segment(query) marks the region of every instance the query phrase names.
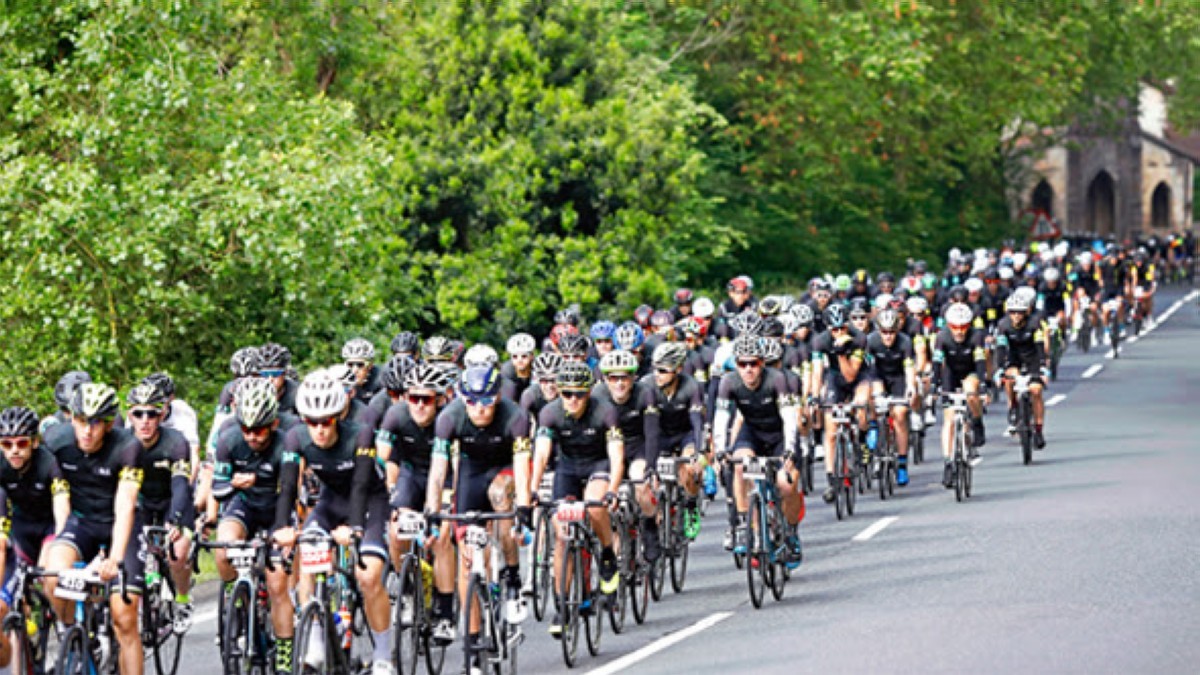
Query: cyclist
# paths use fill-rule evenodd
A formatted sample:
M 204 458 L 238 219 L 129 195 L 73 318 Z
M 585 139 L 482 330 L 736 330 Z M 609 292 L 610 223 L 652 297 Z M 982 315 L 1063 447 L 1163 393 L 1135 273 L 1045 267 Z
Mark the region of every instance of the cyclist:
M 358 380 L 356 369 L 341 363 L 329 367 L 324 371 L 328 376 L 342 385 L 347 397 L 345 409 L 341 417 L 362 426 L 368 426 L 375 430 L 382 418 L 370 406 L 357 396 Z
M 802 554 L 797 528 L 804 515 L 804 503 L 798 473 L 793 461 L 797 431 L 796 391 L 791 388 L 782 370 L 765 368 L 762 338 L 752 334 L 742 334 L 733 341 L 732 351 L 736 366 L 734 373 L 721 378 L 713 427 L 714 451 L 718 457 L 724 457 L 727 451 L 732 453 L 733 461 L 732 484 L 736 516 L 733 526 L 733 550 L 744 553 L 747 543 L 748 483 L 742 478 L 743 470 L 740 459 L 751 456 L 782 457 L 786 460 L 784 471 L 780 472 L 777 485 L 780 492 L 785 517 L 792 530 L 787 541 L 789 564 L 798 564 Z M 730 445 L 728 432 L 735 410 L 741 417 L 741 427 Z
M 143 480 L 139 494 L 141 517 L 145 525 L 163 525 L 169 528 L 169 544 L 175 550 L 169 564 L 176 591 L 176 616 L 174 622 L 175 632 L 185 634 L 191 625 L 193 606 L 190 599 L 191 575 L 189 556 L 192 539 L 191 527 L 195 520 L 192 491 L 189 443 L 181 432 L 165 426 L 165 410 L 170 398 L 153 379 L 147 378 L 128 392 L 126 399 L 129 409 L 130 429 L 141 445 L 141 464 Z
M 694 298 L 694 294 L 692 290 L 687 288 L 679 288 L 673 293 L 674 307 L 670 310 L 672 323 L 676 323 L 683 319 L 692 315 L 692 305 Z
M 729 320 L 745 311 L 755 309 L 757 302 L 752 294 L 753 288 L 753 282 L 749 276 L 742 275 L 731 279 L 727 284 L 726 288 L 728 296 L 719 306 L 719 314 L 724 320 Z
M 641 384 L 655 392 L 660 415 L 659 456 L 693 457 L 704 448 L 705 428 L 705 410 L 702 387 L 696 380 L 681 372 L 689 350 L 681 343 L 666 343 L 659 346 L 652 355 L 653 377 L 642 380 Z M 681 465 L 678 472 L 679 483 L 686 495 L 684 506 L 685 535 L 690 539 L 695 539 L 699 532 L 701 523 L 698 504 L 700 468 L 693 465 Z
M 420 341 L 415 333 L 408 331 L 401 331 L 394 337 L 389 346 L 391 352 L 394 356 L 407 357 L 415 361 L 420 358 Z
M 123 563 L 128 601 L 119 592 L 110 595 L 111 614 L 120 652 L 120 673 L 138 675 L 143 672 L 144 657 L 139 625 L 139 598 L 143 581 L 144 555 L 139 539 L 142 524 L 137 505 L 142 479 L 139 442 L 127 431 L 113 427 L 118 411 L 117 393 L 111 387 L 98 383 L 85 383 L 76 388 L 70 401 L 72 434 L 58 435 L 47 447 L 55 455 L 69 488 L 72 512 L 49 550 L 47 568 L 54 572 L 71 569 L 76 562 L 89 562 L 101 555 L 97 570 L 101 580 L 110 581 L 116 578 Z M 73 618 L 69 602 L 54 596 L 55 578 L 46 578 L 47 591 L 60 621 L 71 622 Z
M 380 390 L 371 399 L 368 405 L 375 414 L 377 419 L 382 423 L 389 409 L 402 400 L 404 392 L 404 381 L 407 373 L 416 363 L 411 357 L 400 355 L 395 355 L 383 366 L 380 378 Z
M 442 490 L 450 467 L 451 449 L 458 446 L 454 494 L 456 513 L 479 512 L 510 512 L 516 507 L 521 525 L 530 526 L 529 465 L 531 446 L 529 417 L 517 403 L 499 397 L 501 376 L 493 365 L 479 364 L 468 367 L 462 374 L 457 398 L 438 415 L 425 504 L 428 514 L 441 511 Z M 524 619 L 524 608 L 520 601 L 519 551 L 511 520 L 498 521 L 499 542 L 505 563 L 499 574 L 503 582 L 507 603 L 506 618 L 515 624 Z M 466 598 L 471 561 L 468 555 L 460 555 L 458 576 L 460 598 Z M 479 624 L 475 622 L 466 628 L 470 640 L 479 641 Z M 457 537 L 460 541 L 466 528 L 460 528 Z
M 275 513 L 287 430 L 278 412 L 278 402 L 273 384 L 264 379 L 249 380 L 238 388 L 236 418 L 240 426 L 224 429 L 217 441 L 212 495 L 222 507 L 215 540 L 225 543 L 246 541 L 258 533 L 271 530 Z M 275 639 L 275 672 L 281 674 L 291 673 L 294 632 L 294 611 L 286 570 L 280 565 L 264 570 Z M 229 564 L 225 549 L 214 549 L 214 558 L 221 580 L 228 585 L 236 579 L 237 571 Z
M 269 379 L 276 388 L 280 413 L 296 414 L 296 395 L 298 388 L 297 381 L 287 378 L 288 369 L 291 365 L 291 352 L 285 347 L 276 343 L 267 343 L 259 348 L 259 376 Z
M 1099 267 L 1093 263 L 1093 257 L 1090 252 L 1084 251 L 1078 255 L 1078 266 L 1072 269 L 1067 279 L 1069 285 L 1074 288 L 1072 300 L 1072 313 L 1080 318 L 1076 319 L 1077 328 L 1075 338 L 1078 339 L 1078 333 L 1085 329 L 1092 330 L 1098 320 L 1095 309 L 1091 307 L 1085 312 L 1085 305 L 1093 305 L 1099 298 L 1101 293 Z
M 934 389 L 945 391 L 956 391 L 961 389 L 969 395 L 968 404 L 972 419 L 974 446 L 982 446 L 985 442 L 985 431 L 982 415 L 982 402 L 979 396 L 981 388 L 986 376 L 986 350 L 984 344 L 984 332 L 973 325 L 975 317 L 970 307 L 962 303 L 953 303 L 946 309 L 945 316 L 946 327 L 938 333 L 933 345 L 934 377 Z M 954 411 L 946 410 L 942 436 L 944 461 L 943 485 L 948 489 L 953 487 L 956 476 L 952 456 L 953 441 L 952 436 Z
M 867 406 L 870 395 L 870 384 L 863 368 L 867 344 L 867 336 L 849 325 L 846 309 L 840 305 L 831 304 L 826 310 L 824 318 L 827 329 L 814 338 L 812 347 L 813 383 L 817 390 L 817 396 L 824 404 L 841 404 L 851 401 L 857 405 Z M 834 470 L 836 455 L 833 451 L 836 428 L 830 412 L 824 417 L 824 453 L 828 486 L 822 495 L 825 503 L 832 503 L 836 497 Z M 862 451 L 865 460 L 869 460 L 870 451 L 865 442 L 868 422 L 868 410 L 864 408 L 859 414 L 859 427 L 863 440 Z
M 532 365 L 535 357 L 536 341 L 533 336 L 526 333 L 516 333 L 507 340 L 506 347 L 510 360 L 504 363 L 500 370 L 503 380 L 501 388 L 501 396 L 507 400 L 518 401 L 521 395 L 530 384 L 532 380 Z
M 1098 270 L 1101 279 L 1102 297 L 1102 306 L 1101 319 L 1106 328 L 1105 343 L 1111 343 L 1114 329 L 1120 331 L 1120 325 L 1124 320 L 1124 298 L 1132 296 L 1132 275 L 1126 263 L 1118 258 L 1119 248 L 1115 245 L 1110 245 L 1106 251 L 1106 255 Z
M 556 380 L 557 373 L 564 362 L 561 356 L 552 352 L 544 352 L 535 359 L 533 365 L 533 383 L 527 387 L 520 397 L 520 405 L 530 416 L 531 424 L 535 424 L 543 408 L 549 403 L 557 399 L 559 395 Z
M 321 371 L 305 378 L 298 390 L 296 403 L 304 425 L 294 427 L 287 436 L 280 477 L 280 492 L 274 519 L 274 540 L 286 548 L 295 544 L 296 532 L 290 523 L 295 512 L 299 476 L 309 467 L 322 484 L 319 495 L 304 524 L 304 529 L 328 532 L 340 546 L 350 546 L 356 538 L 361 541 L 361 566 L 354 571 L 362 595 L 365 614 L 374 642 L 372 673 L 392 675 L 395 671 L 389 659 L 392 638 L 389 599 L 382 582 L 388 556 L 383 533 L 388 515 L 388 494 L 376 457 L 373 429 L 340 419 L 347 398 L 342 385 Z M 319 668 L 324 658 L 324 635 L 316 633 L 308 654 L 298 655 L 308 665 Z M 296 588 L 300 603 L 307 602 L 313 587 L 312 575 L 300 575 Z
M 590 329 L 592 348 L 587 360 L 594 367 L 603 356 L 614 349 L 614 338 L 617 327 L 613 321 L 603 320 L 593 323 Z
M 916 380 L 915 355 L 912 339 L 901 330 L 901 317 L 895 309 L 889 308 L 880 311 L 876 319 L 877 330 L 868 336 L 866 354 L 871 366 L 870 376 L 872 392 L 874 396 L 904 397 L 910 406 L 897 406 L 891 409 L 896 438 L 897 458 L 897 484 L 902 486 L 908 483 L 907 457 L 909 441 L 908 408 L 916 405 Z
M 394 512 L 422 510 L 425 501 L 436 433 L 435 424 L 438 414 L 446 404 L 446 392 L 449 382 L 448 374 L 433 365 L 421 363 L 406 373 L 404 401 L 392 406 L 376 434 L 375 445 L 379 457 L 386 461 L 387 483 L 391 496 L 390 505 Z M 454 558 L 450 535 L 446 530 L 433 543 L 435 587 L 432 591 L 433 607 L 434 639 L 441 644 L 449 644 L 455 638 L 455 627 L 453 622 Z M 399 561 L 408 548 L 397 536 L 388 542 L 393 560 Z
M 653 562 L 660 556 L 660 540 L 656 516 L 657 512 L 652 482 L 645 479 L 657 464 L 660 439 L 660 412 L 654 388 L 637 380 L 638 362 L 631 352 L 616 349 L 604 357 L 598 365 L 604 379 L 592 389 L 592 399 L 611 405 L 616 409 L 624 443 L 625 475 L 634 481 L 642 481 L 635 489 L 636 499 L 641 507 L 646 560 Z
M 31 566 L 43 566 L 50 546 L 45 546 L 65 524 L 70 512 L 69 490 L 54 455 L 41 445 L 38 431 L 39 419 L 33 410 L 23 407 L 11 407 L 0 412 L 0 516 L 0 578 L 4 581 L 0 593 L 0 616 L 7 616 L 14 602 L 12 582 L 18 558 Z M 7 672 L 12 654 L 7 631 L 0 635 L 0 672 Z
M 591 392 L 594 381 L 592 370 L 582 363 L 566 362 L 558 371 L 556 381 L 560 397 L 546 406 L 539 415 L 534 466 L 530 485 L 539 486 L 552 453 L 557 449 L 553 499 L 574 498 L 588 500 L 602 500 L 614 505 L 616 497 L 613 491 L 623 478 L 624 462 L 624 441 L 616 409 L 608 403 L 591 399 Z M 588 508 L 589 521 L 602 546 L 600 565 L 602 593 L 611 594 L 618 590 L 620 581 L 616 555 L 613 547 L 614 535 L 608 509 L 601 507 Z M 556 541 L 554 559 L 557 591 L 562 591 L 566 532 L 560 528 Z M 561 615 L 557 609 L 548 631 L 557 638 L 563 632 Z
M 1144 251 L 1139 251 L 1135 256 L 1133 265 L 1131 267 L 1132 285 L 1134 289 L 1134 295 L 1133 300 L 1136 304 L 1135 311 L 1145 318 L 1145 323 L 1148 328 L 1154 325 L 1153 316 L 1154 296 L 1157 289 L 1155 263 L 1149 259 Z
M 354 386 L 356 398 L 365 404 L 380 390 L 381 371 L 374 364 L 376 354 L 374 345 L 368 340 L 361 338 L 353 338 L 345 343 L 341 351 L 341 355 L 346 367 L 352 371 L 355 379 Z
M 1039 450 L 1045 447 L 1043 432 L 1044 413 L 1043 396 L 1044 381 L 1040 374 L 1047 370 L 1044 331 L 1044 327 L 1040 316 L 1031 316 L 1031 307 L 1027 294 L 1015 293 L 1008 299 L 1006 308 L 1007 316 L 998 324 L 996 336 L 997 360 L 1004 370 L 1004 383 L 1008 401 L 1009 435 L 1016 431 L 1017 411 L 1012 379 L 1017 374 L 1032 374 L 1030 389 L 1034 418 L 1034 445 Z

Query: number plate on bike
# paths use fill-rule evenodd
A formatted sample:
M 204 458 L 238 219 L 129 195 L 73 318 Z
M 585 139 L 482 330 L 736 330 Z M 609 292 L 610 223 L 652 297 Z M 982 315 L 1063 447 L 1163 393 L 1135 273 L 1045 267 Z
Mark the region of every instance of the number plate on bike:
M 542 481 L 538 489 L 538 497 L 541 502 L 546 503 L 553 501 L 553 496 L 554 476 L 551 472 L 543 475 Z
M 765 480 L 767 477 L 768 459 L 759 457 L 748 457 L 743 459 L 743 479 L 752 481 L 759 480 Z
M 399 517 L 397 521 L 397 529 L 398 535 L 401 540 L 411 540 L 419 538 L 423 534 L 425 527 L 425 520 L 421 514 L 414 512 L 404 512 Z
M 573 502 L 559 505 L 555 512 L 555 519 L 561 522 L 576 522 L 584 520 L 586 509 L 582 503 Z
M 677 475 L 677 464 L 673 458 L 659 458 L 657 462 L 657 474 L 664 480 L 674 480 Z
M 88 583 L 93 576 L 88 570 L 78 569 L 60 571 L 54 595 L 59 598 L 75 601 L 85 601 L 88 596 Z
M 464 541 L 467 545 L 477 549 L 482 549 L 486 547 L 488 543 L 488 534 L 485 528 L 477 525 L 473 525 L 468 527 L 464 535 Z
M 332 563 L 333 555 L 331 546 L 327 543 L 301 543 L 299 547 L 300 569 L 303 574 L 319 574 L 332 572 L 333 567 Z
M 226 556 L 230 565 L 236 569 L 248 569 L 253 567 L 256 556 L 255 548 L 247 547 L 226 548 Z

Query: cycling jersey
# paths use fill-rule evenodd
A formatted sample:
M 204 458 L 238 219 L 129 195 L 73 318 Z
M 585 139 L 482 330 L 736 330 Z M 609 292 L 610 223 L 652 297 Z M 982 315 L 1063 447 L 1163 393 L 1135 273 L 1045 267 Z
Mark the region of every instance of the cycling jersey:
M 1028 373 L 1037 373 L 1045 360 L 1043 322 L 1040 315 L 1035 314 L 1027 317 L 1019 328 L 1014 325 L 1011 316 L 1005 316 L 998 325 L 996 335 L 997 361 L 1006 367 L 1018 367 Z
M 141 444 L 130 432 L 114 428 L 107 434 L 100 449 L 87 454 L 78 447 L 73 428 L 67 424 L 65 428 L 68 433 L 55 435 L 52 444 L 48 438 L 47 447 L 56 457 L 64 478 L 69 484 L 73 512 L 88 520 L 111 526 L 115 519 L 114 507 L 119 483 L 125 480 L 142 484 L 142 472 L 140 460 Z
M 173 399 L 168 407 L 161 421 L 161 428 L 175 430 L 181 433 L 190 447 L 198 447 L 200 443 L 198 432 L 198 418 L 194 409 L 185 401 L 178 399 Z
M 53 523 L 53 494 L 69 493 L 69 485 L 64 479 L 55 456 L 44 446 L 35 449 L 28 460 L 24 469 L 19 471 L 10 465 L 4 457 L 0 454 L 0 520 L 14 519 Z
M 652 386 L 644 386 L 639 380 L 634 380 L 628 397 L 624 403 L 618 403 L 613 399 L 606 382 L 597 382 L 592 391 L 592 399 L 607 403 L 617 409 L 618 419 L 625 445 L 625 460 L 627 464 L 637 459 L 642 459 L 653 464 L 657 461 L 660 431 L 660 412 L 657 406 L 657 397 Z
M 983 381 L 986 376 L 986 351 L 984 345 L 984 332 L 976 328 L 969 329 L 963 341 L 957 343 L 948 327 L 940 331 L 934 341 L 933 361 L 941 366 L 934 367 L 934 385 L 940 388 L 944 382 L 948 391 L 954 391 L 958 389 L 965 378 L 972 375 Z
M 887 393 L 894 396 L 905 393 L 907 386 L 907 370 L 913 368 L 915 355 L 911 338 L 903 333 L 897 333 L 891 347 L 886 346 L 883 341 L 883 336 L 877 331 L 868 336 L 867 345 L 867 358 L 873 378 L 883 382 Z
M 381 420 L 376 411 L 366 403 L 359 399 L 355 398 L 350 400 L 350 407 L 346 418 L 351 421 L 362 426 L 366 426 L 373 429 L 377 429 Z
M 655 393 L 659 410 L 661 439 L 659 446 L 659 452 L 675 450 L 689 444 L 698 449 L 703 448 L 705 410 L 700 383 L 681 373 L 676 375 L 677 384 L 673 395 L 669 396 L 655 384 L 653 375 L 644 379 L 639 384 Z
M 518 401 L 523 393 L 530 385 L 532 381 L 532 370 L 525 376 L 518 375 L 515 367 L 511 361 L 503 363 L 500 369 L 502 380 L 500 396 L 505 399 L 513 401 Z
M 190 526 L 193 519 L 193 501 L 190 481 L 191 473 L 190 448 L 187 439 L 178 431 L 160 427 L 158 439 L 153 446 L 141 449 L 141 465 L 143 473 L 143 481 L 139 496 L 139 503 L 147 522 L 172 524 L 178 526 Z
M 449 460 L 451 444 L 458 442 L 459 467 L 456 473 L 455 508 L 457 512 L 479 511 L 488 512 L 493 511 L 488 491 L 496 477 L 503 473 L 511 473 L 515 455 L 530 452 L 531 444 L 528 415 L 517 404 L 505 399 L 497 400 L 492 421 L 487 426 L 480 428 L 471 421 L 464 401 L 456 398 L 438 415 L 436 426 L 435 453 Z
M 375 394 L 367 404 L 369 408 L 373 411 L 380 425 L 384 420 L 387 413 L 391 407 L 398 402 L 393 401 L 390 395 L 386 389 L 382 389 Z
M 378 393 L 383 390 L 382 383 L 382 371 L 380 367 L 372 365 L 367 375 L 361 383 L 356 386 L 355 391 L 355 398 L 364 404 L 369 403 L 372 398 Z
M 422 472 L 427 473 L 431 465 L 433 447 L 435 435 L 435 420 L 431 420 L 427 426 L 420 426 L 413 418 L 407 403 L 401 402 L 391 406 L 375 437 L 381 442 L 392 447 L 387 461 L 402 467 L 407 464 Z
M 521 395 L 519 405 L 529 414 L 531 421 L 537 421 L 542 410 L 550 401 L 545 398 L 540 385 L 535 382 L 525 388 Z
M 287 433 L 282 426 L 271 433 L 269 445 L 261 451 L 254 450 L 246 442 L 240 428 L 233 428 L 223 431 L 218 438 L 215 459 L 212 492 L 214 498 L 222 503 L 237 497 L 254 511 L 273 514 L 275 510 Z M 234 489 L 230 482 L 235 474 L 253 473 L 255 477 L 254 484 L 246 488 Z
M 1106 299 L 1110 299 L 1125 293 L 1125 287 L 1132 277 L 1129 267 L 1126 262 L 1118 260 L 1110 262 L 1106 259 L 1099 267 L 1099 273 L 1104 289 Z
M 567 415 L 561 397 L 543 408 L 539 415 L 537 436 L 552 439 L 557 447 L 560 464 L 571 463 L 589 463 L 608 459 L 607 444 L 609 440 L 624 440 L 616 408 L 607 402 L 590 399 L 582 415 L 578 419 Z
M 1065 311 L 1070 301 L 1070 292 L 1066 284 L 1059 282 L 1052 288 L 1048 282 L 1043 281 L 1038 288 L 1038 308 L 1048 316 L 1055 316 Z
M 307 465 L 322 484 L 318 503 L 336 501 L 350 503 L 346 516 L 351 527 L 362 527 L 365 521 L 367 502 L 373 496 L 382 494 L 386 497 L 386 490 L 380 467 L 376 464 L 373 429 L 339 419 L 337 425 L 337 441 L 328 449 L 322 449 L 313 442 L 307 424 L 294 427 L 287 434 L 280 478 L 280 497 L 277 502 L 274 529 L 282 528 L 289 520 L 295 505 L 301 460 Z

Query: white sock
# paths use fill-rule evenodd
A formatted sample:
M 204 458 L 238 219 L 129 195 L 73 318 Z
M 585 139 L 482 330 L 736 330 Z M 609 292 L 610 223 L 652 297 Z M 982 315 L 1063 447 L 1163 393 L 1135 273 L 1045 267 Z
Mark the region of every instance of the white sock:
M 390 657 L 392 642 L 393 628 L 390 627 L 383 631 L 372 631 L 374 642 L 373 660 L 378 661 L 387 661 Z

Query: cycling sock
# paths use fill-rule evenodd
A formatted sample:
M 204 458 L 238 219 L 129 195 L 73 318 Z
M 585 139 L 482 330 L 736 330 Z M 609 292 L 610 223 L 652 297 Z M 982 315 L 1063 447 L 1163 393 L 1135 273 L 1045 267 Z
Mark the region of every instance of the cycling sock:
M 453 593 L 445 593 L 435 590 L 433 594 L 434 596 L 434 613 L 439 618 L 446 618 L 448 619 L 453 617 Z
M 390 659 L 390 653 L 392 645 L 392 639 L 393 629 L 390 625 L 385 631 L 371 631 L 374 639 L 373 661 L 386 661 Z
M 616 555 L 613 548 L 610 544 L 602 549 L 602 556 L 601 560 L 606 564 L 611 564 L 615 565 L 616 561 Z
M 510 588 L 518 588 L 521 586 L 521 582 L 519 570 L 519 566 L 515 565 L 507 565 L 501 569 L 501 578 L 505 580 L 506 585 Z
M 290 673 L 293 659 L 293 638 L 290 637 L 286 638 L 277 638 L 275 642 L 276 656 L 275 670 L 277 674 L 282 673 Z
M 190 594 L 177 593 L 175 597 L 175 604 L 190 604 Z
M 739 512 L 737 515 L 737 521 L 739 526 L 744 526 L 748 520 L 746 512 Z
M 828 484 L 831 488 L 832 487 L 836 486 L 834 475 L 831 473 L 826 473 Z
M 1043 425 L 1041 424 L 1035 424 L 1035 431 L 1038 433 L 1042 433 L 1043 429 Z

